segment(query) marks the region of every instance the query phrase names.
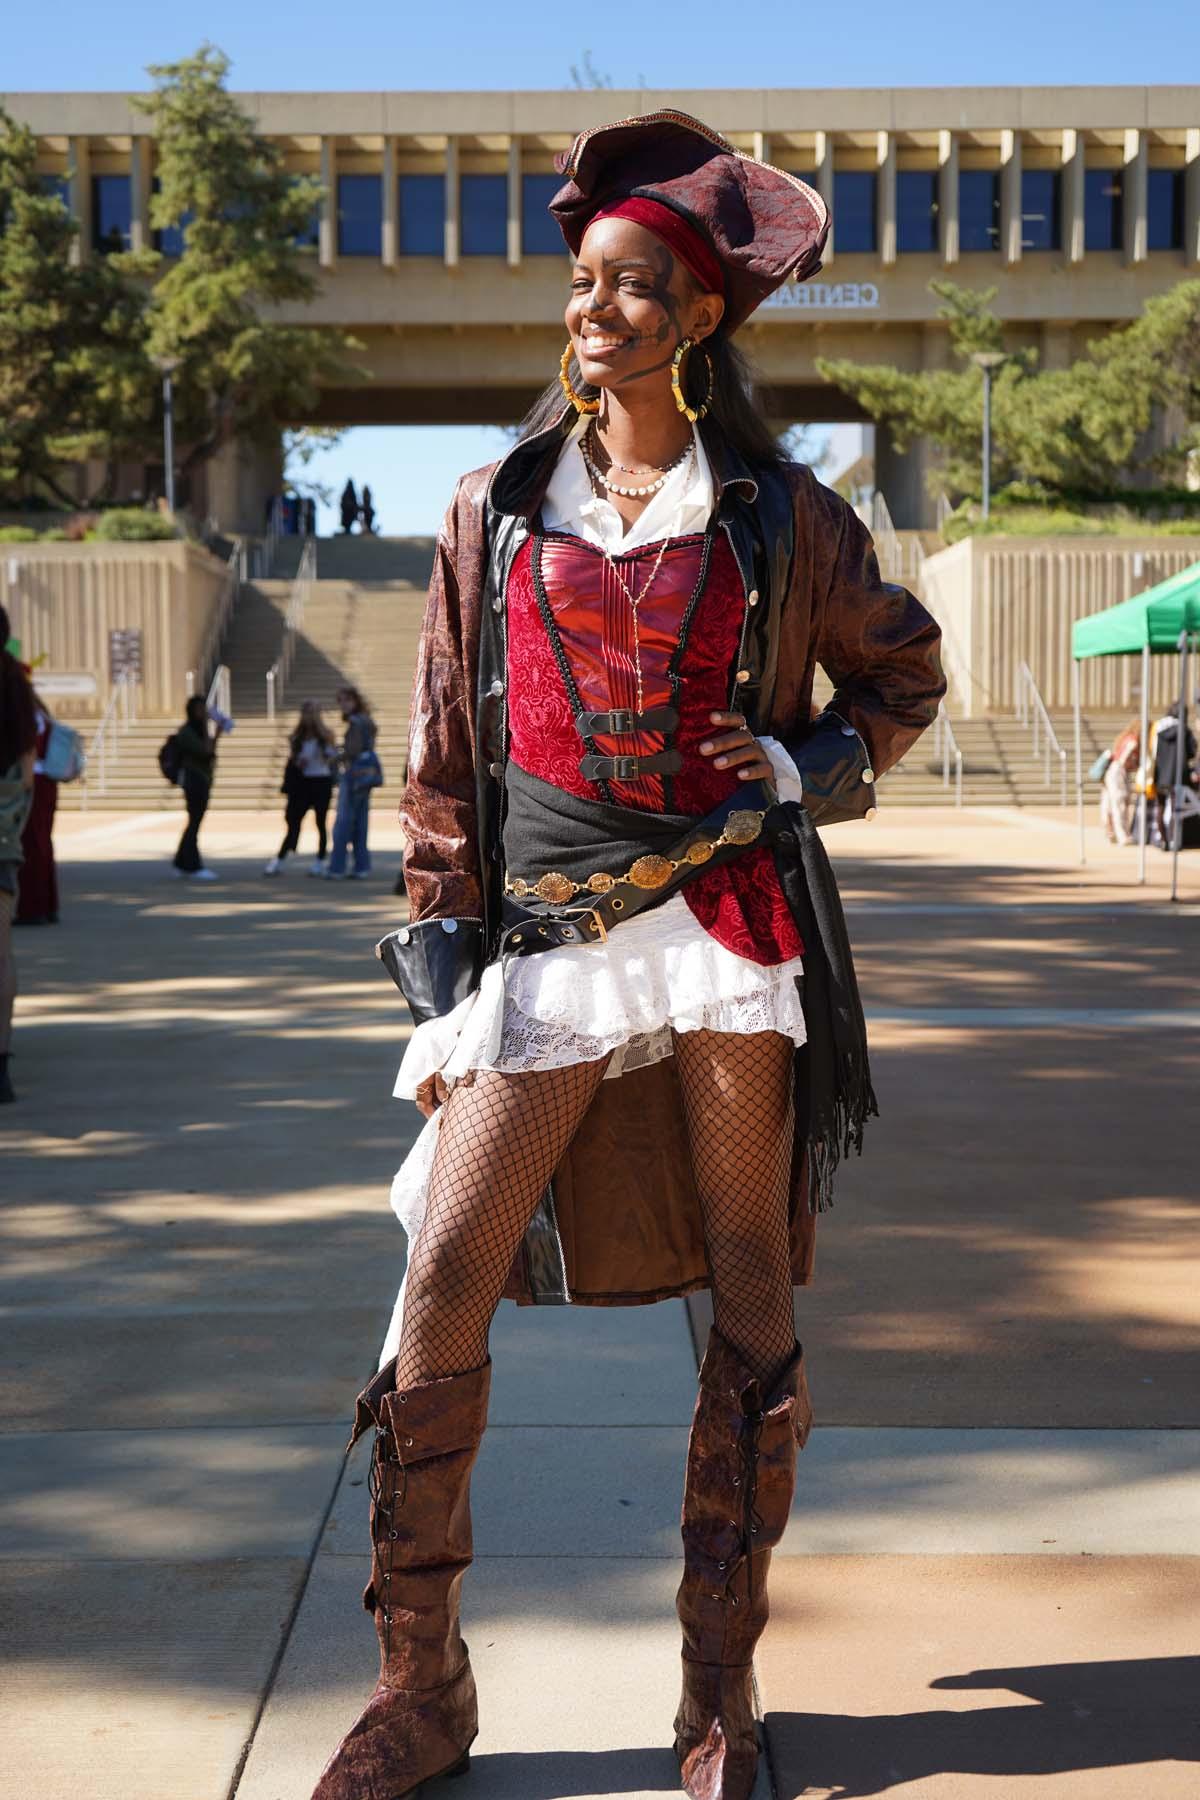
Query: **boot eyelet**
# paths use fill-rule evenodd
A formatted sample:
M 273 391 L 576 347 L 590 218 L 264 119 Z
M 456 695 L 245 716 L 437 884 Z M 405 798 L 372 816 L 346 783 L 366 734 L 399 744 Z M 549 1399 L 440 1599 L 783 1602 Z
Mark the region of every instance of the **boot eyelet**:
M 738 1600 L 736 1596 L 730 1596 L 730 1603 L 735 1607 L 739 1604 Z
M 397 1530 L 391 1530 L 388 1535 L 390 1540 L 393 1541 L 398 1540 L 399 1534 Z
M 725 1570 L 727 1566 L 726 1562 L 722 1561 L 718 1563 L 718 1568 L 723 1571 Z
M 404 1442 L 406 1447 L 412 1447 L 414 1440 L 410 1437 L 405 1437 Z
M 402 1393 L 396 1396 L 400 1404 L 407 1404 L 408 1397 L 407 1394 Z
M 733 1480 L 733 1485 L 738 1488 L 741 1484 L 741 1478 L 736 1476 Z
M 720 1601 L 722 1597 L 719 1593 L 713 1593 L 711 1596 L 712 1599 L 716 1601 Z

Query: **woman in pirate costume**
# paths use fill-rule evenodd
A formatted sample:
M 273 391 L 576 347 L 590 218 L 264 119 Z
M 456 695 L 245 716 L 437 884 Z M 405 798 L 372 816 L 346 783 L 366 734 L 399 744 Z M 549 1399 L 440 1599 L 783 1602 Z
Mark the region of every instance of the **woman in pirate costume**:
M 430 1118 L 393 1191 L 411 1238 L 406 1286 L 378 1377 L 359 1399 L 356 1434 L 374 1426 L 372 1574 L 365 1599 L 379 1626 L 383 1667 L 375 1693 L 322 1776 L 314 1800 L 397 1800 L 464 1766 L 478 1726 L 474 1682 L 459 1628 L 459 1587 L 471 1557 L 468 1481 L 487 1417 L 489 1325 L 499 1300 L 637 1304 L 710 1286 L 716 1319 L 699 1379 L 683 1501 L 683 1690 L 674 1729 L 683 1785 L 694 1800 L 746 1800 L 757 1762 L 750 1665 L 767 1614 L 766 1567 L 788 1517 L 797 1451 L 812 1421 L 791 1293 L 811 1277 L 815 1216 L 828 1204 L 835 1165 L 874 1109 L 862 1020 L 837 892 L 814 826 L 872 814 L 875 782 L 933 720 L 942 691 L 935 625 L 910 594 L 881 582 L 869 536 L 849 506 L 784 456 L 755 410 L 732 334 L 775 287 L 818 270 L 828 223 L 823 201 L 796 178 L 746 157 L 695 119 L 668 111 L 581 134 L 552 205 L 573 258 L 561 373 L 502 462 L 462 478 L 440 533 L 416 677 L 404 822 L 410 922 L 380 946 L 418 1021 L 396 1087 Z M 811 696 L 818 661 L 837 689 L 829 709 L 813 719 Z

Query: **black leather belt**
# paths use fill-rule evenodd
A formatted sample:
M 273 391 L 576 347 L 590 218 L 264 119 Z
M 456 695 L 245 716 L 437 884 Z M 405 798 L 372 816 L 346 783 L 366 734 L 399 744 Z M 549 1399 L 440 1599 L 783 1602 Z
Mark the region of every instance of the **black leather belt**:
M 675 730 L 679 722 L 679 715 L 674 707 L 664 704 L 639 712 L 626 709 L 615 709 L 605 712 L 581 712 L 575 715 L 574 723 L 581 736 L 588 737 L 597 735 L 612 736 L 630 735 L 640 732 L 667 733 Z
M 682 754 L 677 750 L 666 750 L 654 754 L 642 756 L 630 755 L 589 755 L 580 760 L 579 768 L 584 778 L 593 781 L 609 781 L 632 782 L 644 775 L 676 773 L 682 767 Z

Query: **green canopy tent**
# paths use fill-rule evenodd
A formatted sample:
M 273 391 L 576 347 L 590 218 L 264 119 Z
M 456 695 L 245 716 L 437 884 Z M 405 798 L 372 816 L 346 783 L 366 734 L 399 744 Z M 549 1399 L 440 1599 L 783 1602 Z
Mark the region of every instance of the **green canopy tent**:
M 1200 561 L 1136 596 L 1105 610 L 1074 622 L 1072 636 L 1076 780 L 1082 861 L 1084 814 L 1079 662 L 1092 656 L 1142 655 L 1141 757 L 1143 770 L 1148 764 L 1150 657 L 1155 654 L 1180 653 L 1180 712 L 1174 804 L 1172 899 L 1177 895 L 1177 863 L 1183 812 L 1189 809 L 1189 795 L 1184 793 L 1183 770 L 1189 658 L 1200 632 Z M 1139 881 L 1145 881 L 1147 807 L 1140 808 Z

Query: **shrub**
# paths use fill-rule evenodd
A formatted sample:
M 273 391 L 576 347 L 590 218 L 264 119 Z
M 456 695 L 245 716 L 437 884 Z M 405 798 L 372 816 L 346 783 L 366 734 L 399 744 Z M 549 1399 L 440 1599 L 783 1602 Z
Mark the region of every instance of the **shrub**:
M 0 528 L 0 543 L 32 543 L 38 540 L 39 533 L 32 527 L 20 525 L 9 525 Z
M 159 513 L 129 508 L 115 508 L 100 514 L 92 534 L 99 541 L 114 542 L 157 541 L 175 539 L 180 535 L 174 520 Z

